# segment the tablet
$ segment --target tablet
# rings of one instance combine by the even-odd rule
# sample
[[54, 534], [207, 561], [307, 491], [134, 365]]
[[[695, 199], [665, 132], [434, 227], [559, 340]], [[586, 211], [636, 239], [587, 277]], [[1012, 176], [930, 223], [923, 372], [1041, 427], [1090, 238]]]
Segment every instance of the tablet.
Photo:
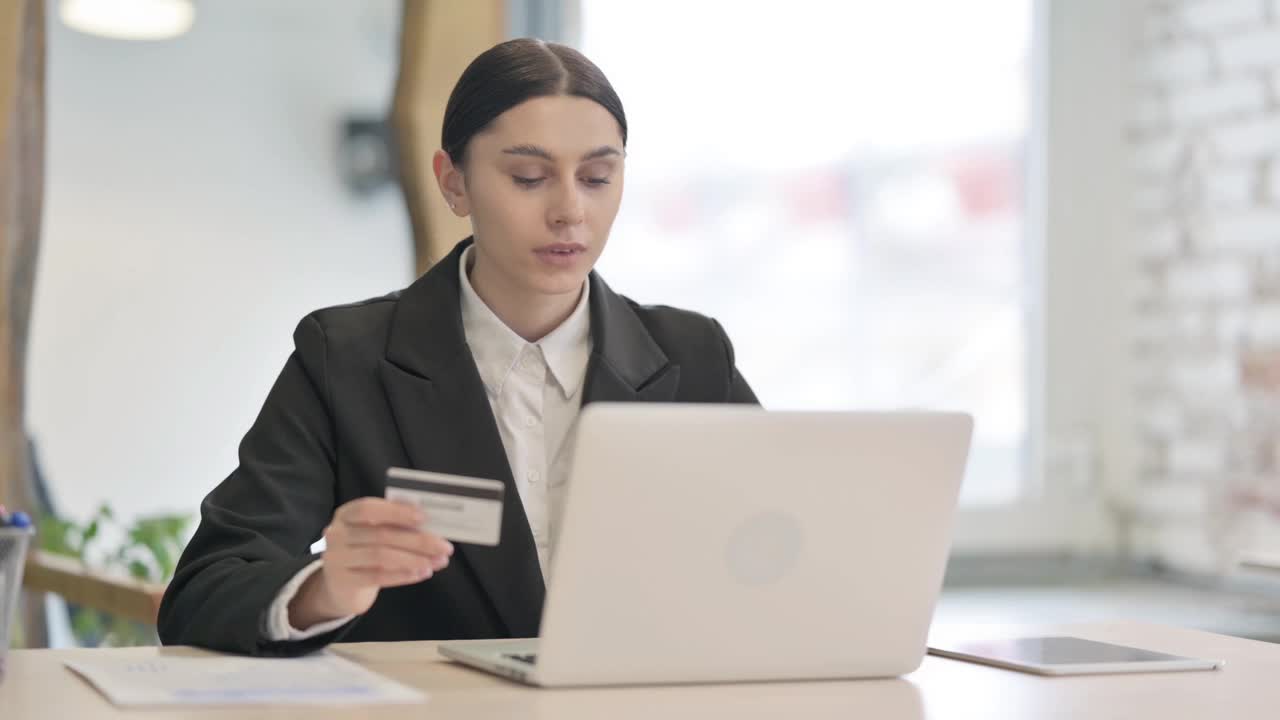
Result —
[[929, 648], [929, 653], [937, 656], [985, 664], [1003, 668], [1044, 675], [1067, 675], [1212, 670], [1222, 667], [1225, 661], [1177, 656], [1132, 647], [1063, 636], [1013, 638], [954, 643]]

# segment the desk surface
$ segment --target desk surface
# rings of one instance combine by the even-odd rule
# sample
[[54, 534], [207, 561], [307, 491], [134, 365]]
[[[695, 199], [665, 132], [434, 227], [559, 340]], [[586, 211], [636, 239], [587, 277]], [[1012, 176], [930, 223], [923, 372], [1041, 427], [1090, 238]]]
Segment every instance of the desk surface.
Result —
[[142, 659], [157, 653], [156, 647], [107, 650], [31, 650], [10, 652], [6, 678], [0, 686], [0, 716], [7, 720], [134, 717], [161, 720], [180, 718], [471, 718], [662, 718], [840, 718], [927, 719], [1062, 718], [1155, 718], [1165, 720], [1188, 718], [1275, 718], [1280, 707], [1280, 645], [1139, 623], [1119, 623], [1037, 628], [1037, 632], [1066, 633], [1097, 640], [1136, 645], [1164, 652], [1226, 659], [1227, 667], [1215, 672], [1046, 678], [928, 656], [920, 670], [902, 679], [800, 683], [574, 690], [542, 690], [523, 687], [451, 664], [438, 656], [433, 642], [334, 645], [335, 651], [376, 671], [429, 693], [427, 705], [378, 707], [364, 709], [264, 708], [125, 710], [115, 708], [86, 683], [63, 667], [62, 662], [81, 653], [112, 653]]

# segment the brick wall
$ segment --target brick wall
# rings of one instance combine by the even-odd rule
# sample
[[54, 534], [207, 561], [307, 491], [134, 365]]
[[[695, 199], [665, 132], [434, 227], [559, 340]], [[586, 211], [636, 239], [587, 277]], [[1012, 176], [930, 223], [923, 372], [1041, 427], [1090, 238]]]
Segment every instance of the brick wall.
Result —
[[1135, 48], [1134, 106], [1128, 135], [1133, 153], [1134, 259], [1139, 286], [1135, 334], [1135, 397], [1140, 464], [1131, 547], [1139, 554], [1184, 567], [1225, 566], [1236, 549], [1260, 542], [1280, 543], [1280, 521], [1263, 509], [1273, 500], [1280, 507], [1280, 0], [1146, 0]]

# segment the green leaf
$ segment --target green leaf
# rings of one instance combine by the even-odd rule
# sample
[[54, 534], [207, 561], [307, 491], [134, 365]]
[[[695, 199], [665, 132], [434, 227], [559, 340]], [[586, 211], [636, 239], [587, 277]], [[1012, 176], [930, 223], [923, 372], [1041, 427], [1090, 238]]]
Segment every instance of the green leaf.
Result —
[[38, 547], [42, 550], [55, 554], [83, 560], [83, 553], [76, 543], [72, 540], [72, 535], [79, 536], [78, 528], [71, 522], [46, 513], [41, 513], [37, 520]]
[[184, 536], [193, 521], [193, 517], [189, 515], [175, 515], [166, 518], [165, 534], [173, 540], [175, 544], [181, 545]]
[[114, 567], [127, 569], [128, 563], [128, 557], [131, 546], [126, 544], [119, 547], [111, 554], [105, 557], [103, 563], [104, 567], [109, 568]]
[[103, 631], [103, 619], [97, 611], [85, 608], [81, 608], [74, 613], [72, 620], [72, 630], [80, 646], [91, 647], [95, 646], [100, 642]]
[[171, 578], [176, 567], [176, 559], [182, 548], [186, 529], [192, 520], [191, 516], [179, 515], [161, 515], [139, 519], [129, 531], [129, 535], [132, 541], [146, 550], [152, 558], [159, 573], [156, 582], [166, 582]]
[[145, 581], [152, 581], [152, 575], [151, 568], [146, 564], [138, 560], [133, 560], [129, 562], [128, 567], [130, 574], [134, 579]]
[[155, 578], [155, 582], [165, 582], [172, 575], [175, 563], [167, 549], [157, 548], [153, 556], [159, 572], [159, 577]]
[[85, 529], [82, 537], [81, 546], [86, 547], [98, 536], [100, 528], [99, 520], [94, 518]]

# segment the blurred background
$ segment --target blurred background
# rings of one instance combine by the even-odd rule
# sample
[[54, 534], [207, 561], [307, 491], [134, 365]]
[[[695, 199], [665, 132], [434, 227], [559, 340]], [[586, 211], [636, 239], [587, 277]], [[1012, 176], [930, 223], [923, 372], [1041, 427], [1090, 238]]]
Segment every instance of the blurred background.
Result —
[[[400, 289], [468, 229], [440, 211], [426, 158], [439, 146], [439, 113], [456, 77], [474, 55], [506, 37], [535, 36], [579, 47], [607, 73], [628, 110], [627, 194], [599, 270], [615, 289], [640, 301], [684, 306], [719, 318], [735, 341], [739, 365], [764, 403], [774, 409], [938, 408], [973, 412], [977, 429], [939, 622], [1020, 623], [1140, 617], [1264, 639], [1280, 638], [1280, 477], [1280, 0], [920, 0], [787, 3], [653, 0], [643, 6], [600, 0], [21, 0], [40, 9], [46, 55], [43, 175], [31, 175], [45, 190], [30, 295], [23, 403], [8, 409], [29, 440], [1, 498], [40, 504], [47, 563], [27, 583], [66, 596], [30, 594], [26, 642], [52, 645], [153, 642], [145, 598], [163, 587], [204, 495], [236, 465], [236, 448], [290, 350], [293, 326], [310, 310]], [[139, 593], [134, 605], [102, 600], [103, 588]], [[19, 61], [0, 72], [32, 72]]]

